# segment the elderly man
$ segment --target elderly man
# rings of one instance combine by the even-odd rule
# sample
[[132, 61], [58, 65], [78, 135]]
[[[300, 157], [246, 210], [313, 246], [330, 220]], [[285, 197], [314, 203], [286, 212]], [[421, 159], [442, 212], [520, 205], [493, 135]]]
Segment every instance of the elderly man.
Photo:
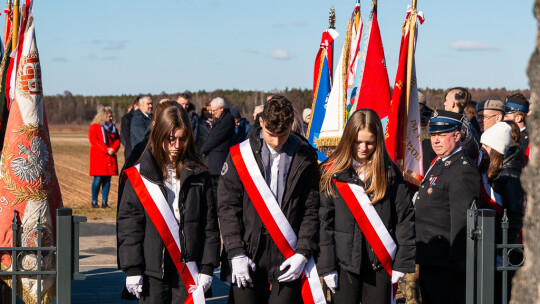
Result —
[[212, 181], [212, 185], [215, 197], [217, 197], [217, 187], [221, 170], [229, 152], [229, 149], [235, 133], [235, 121], [229, 110], [226, 107], [225, 100], [220, 97], [216, 97], [210, 103], [210, 112], [214, 121], [211, 129], [206, 141], [201, 148], [201, 154], [204, 156], [208, 156], [208, 164]]
[[482, 133], [498, 122], [502, 121], [504, 119], [505, 111], [505, 105], [503, 101], [492, 99], [488, 99], [480, 102], [477, 106], [478, 113], [477, 117]]
[[476, 168], [471, 161], [465, 154], [461, 146], [461, 130], [463, 115], [457, 113], [441, 110], [436, 110], [431, 118], [428, 131], [431, 137], [431, 144], [437, 156], [425, 174], [419, 190], [413, 199], [416, 213], [416, 256], [419, 267], [419, 279], [422, 298], [424, 304], [435, 303], [439, 304], [450, 303], [465, 303], [466, 211], [474, 200], [480, 198], [480, 176]]
[[139, 98], [138, 105], [138, 109], [134, 112], [131, 120], [130, 129], [131, 147], [134, 148], [138, 144], [145, 141], [145, 135], [150, 131], [150, 127], [152, 119], [151, 115], [153, 107], [152, 100], [149, 96], [144, 96]]
[[133, 102], [133, 104], [129, 106], [127, 112], [121, 119], [121, 142], [124, 146], [124, 154], [126, 160], [131, 153], [133, 147], [131, 141], [131, 122], [134, 112], [138, 109], [138, 105], [140, 97], [136, 97]]

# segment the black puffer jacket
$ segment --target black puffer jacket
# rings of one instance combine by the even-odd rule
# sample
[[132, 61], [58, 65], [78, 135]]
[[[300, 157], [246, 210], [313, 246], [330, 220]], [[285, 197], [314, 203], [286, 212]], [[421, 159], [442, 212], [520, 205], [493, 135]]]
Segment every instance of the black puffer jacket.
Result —
[[[383, 267], [368, 242], [364, 240], [364, 236], [352, 213], [333, 183], [334, 189], [338, 196], [334, 197], [325, 192], [321, 193], [319, 214], [321, 222], [320, 235], [320, 252], [317, 266], [319, 273], [323, 275], [333, 271], [340, 267], [350, 272], [359, 274], [361, 270], [362, 259], [368, 258], [374, 269]], [[382, 200], [373, 205], [398, 247], [392, 269], [405, 273], [414, 272], [415, 268], [415, 242], [414, 209], [407, 186], [401, 174], [393, 163], [388, 162], [387, 169], [390, 182], [387, 187], [386, 194]], [[335, 174], [334, 178], [343, 182], [356, 184], [365, 188], [365, 184], [356, 174], [352, 168], [348, 170]], [[362, 256], [362, 252], [367, 252], [369, 257]], [[367, 248], [362, 248], [362, 244], [366, 244]]]
[[[306, 140], [291, 132], [292, 139], [298, 141], [298, 145], [292, 158], [281, 205], [282, 210], [298, 238], [296, 252], [309, 257], [317, 251], [319, 224], [318, 216], [319, 200], [319, 174], [316, 151], [309, 144]], [[230, 258], [242, 253], [254, 260], [257, 255], [260, 241], [264, 226], [242, 183], [229, 153], [221, 176], [218, 188], [218, 199], [220, 226], [222, 233], [224, 249], [228, 255], [223, 258], [221, 278], [230, 280]], [[271, 247], [265, 249], [270, 251], [270, 265], [268, 273], [269, 282], [276, 281], [280, 274], [279, 267], [285, 259], [276, 246], [272, 241]], [[264, 172], [261, 156], [262, 141], [259, 137], [260, 128], [248, 135], [253, 152], [260, 170]]]
[[[494, 191], [500, 195], [502, 199], [503, 206], [506, 210], [509, 223], [508, 238], [508, 243], [512, 244], [516, 242], [523, 225], [524, 208], [525, 198], [525, 193], [520, 181], [520, 175], [525, 162], [522, 150], [519, 146], [514, 146], [509, 150], [504, 158], [502, 168], [499, 173], [490, 183]], [[496, 216], [496, 243], [502, 243], [502, 232], [501, 227], [502, 215], [497, 213]]]
[[[181, 188], [179, 196], [180, 201], [179, 205], [181, 217], [180, 226], [180, 240], [182, 251], [182, 258], [184, 262], [195, 261], [203, 274], [212, 275], [213, 269], [219, 266], [219, 257], [220, 241], [215, 202], [213, 197], [209, 173], [191, 162], [186, 161], [180, 177], [181, 183]], [[163, 278], [165, 272], [175, 272], [173, 264], [168, 263], [171, 259], [158, 232], [141, 203], [129, 179], [127, 179], [124, 189], [117, 217], [118, 258], [119, 268], [129, 275], [139, 275], [143, 274], [157, 278]], [[148, 148], [141, 157], [140, 166], [140, 174], [152, 182], [158, 185], [166, 198], [167, 192], [156, 164]]]

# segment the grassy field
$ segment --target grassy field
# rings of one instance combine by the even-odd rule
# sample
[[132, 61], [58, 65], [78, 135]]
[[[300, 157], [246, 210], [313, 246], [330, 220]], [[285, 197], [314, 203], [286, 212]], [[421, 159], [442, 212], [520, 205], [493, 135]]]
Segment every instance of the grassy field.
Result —
[[[89, 222], [114, 222], [116, 215], [118, 180], [118, 176], [113, 176], [109, 196], [109, 204], [111, 208], [105, 209], [99, 208], [94, 210], [91, 206], [91, 185], [93, 177], [89, 175], [89, 152], [90, 146], [87, 135], [89, 126], [50, 126], [51, 141], [55, 166], [61, 190], [64, 206], [74, 209], [72, 214], [86, 216]], [[123, 151], [122, 147], [118, 152], [118, 161], [120, 168], [124, 162]], [[101, 192], [98, 197], [98, 201], [101, 202]]]

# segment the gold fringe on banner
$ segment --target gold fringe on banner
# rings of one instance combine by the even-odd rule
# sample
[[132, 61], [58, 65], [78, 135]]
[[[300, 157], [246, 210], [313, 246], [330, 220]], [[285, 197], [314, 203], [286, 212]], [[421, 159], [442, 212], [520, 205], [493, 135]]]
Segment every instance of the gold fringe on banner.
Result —
[[329, 137], [319, 138], [315, 143], [317, 147], [336, 147], [339, 143], [341, 139], [341, 137], [340, 137], [334, 136], [336, 137]]

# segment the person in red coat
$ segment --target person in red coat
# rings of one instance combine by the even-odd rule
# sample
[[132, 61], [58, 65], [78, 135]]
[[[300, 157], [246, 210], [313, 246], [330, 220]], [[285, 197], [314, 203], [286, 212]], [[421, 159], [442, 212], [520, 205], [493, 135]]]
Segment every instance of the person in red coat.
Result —
[[98, 208], [97, 199], [100, 187], [102, 188], [102, 208], [109, 208], [108, 203], [108, 197], [110, 186], [111, 176], [118, 175], [118, 167], [116, 154], [120, 146], [120, 139], [118, 129], [113, 123], [113, 114], [110, 107], [101, 107], [91, 123], [88, 135], [91, 146], [90, 149], [90, 171], [89, 175], [94, 177], [92, 185], [92, 208]]

